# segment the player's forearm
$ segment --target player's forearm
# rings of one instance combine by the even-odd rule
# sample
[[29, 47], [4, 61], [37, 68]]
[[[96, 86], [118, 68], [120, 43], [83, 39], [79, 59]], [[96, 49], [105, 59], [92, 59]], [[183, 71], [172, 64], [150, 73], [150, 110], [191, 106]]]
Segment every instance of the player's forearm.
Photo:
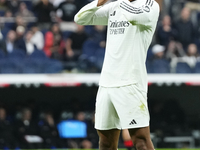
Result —
[[80, 9], [79, 12], [75, 15], [74, 20], [77, 24], [84, 25], [92, 25], [93, 21], [92, 23], [93, 19], [92, 18], [96, 10], [98, 10], [97, 3], [97, 1], [94, 1], [86, 5], [82, 8], [81, 7], [81, 11]]
[[107, 25], [108, 21], [109, 7], [109, 5], [102, 6], [100, 5], [104, 5], [108, 0], [96, 0], [86, 5], [76, 14], [74, 19], [77, 24], [84, 25]]

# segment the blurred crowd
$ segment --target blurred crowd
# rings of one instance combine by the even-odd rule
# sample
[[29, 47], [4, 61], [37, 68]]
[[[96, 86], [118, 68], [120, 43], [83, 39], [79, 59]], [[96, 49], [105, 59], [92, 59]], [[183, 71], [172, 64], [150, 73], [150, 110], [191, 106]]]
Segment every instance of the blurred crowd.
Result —
[[[98, 136], [96, 131], [94, 128], [94, 99], [88, 100], [73, 99], [63, 102], [57, 101], [52, 104], [52, 102], [38, 101], [32, 99], [22, 102], [18, 101], [8, 103], [0, 101], [0, 149], [8, 150], [11, 149], [32, 149], [43, 148], [48, 149], [65, 148], [81, 148], [85, 149], [98, 148]], [[161, 148], [176, 147], [175, 143], [173, 144], [166, 143], [164, 140], [165, 137], [180, 136], [187, 136], [194, 137], [195, 141], [195, 146], [199, 148], [199, 136], [195, 137], [195, 131], [199, 131], [199, 120], [193, 119], [187, 120], [188, 116], [180, 105], [177, 100], [174, 99], [163, 101], [151, 99], [151, 102], [149, 106], [151, 117], [150, 125], [151, 131], [154, 135], [153, 141], [157, 143], [154, 146]], [[63, 121], [70, 121], [71, 130], [73, 130], [73, 121], [78, 121], [85, 124], [86, 128], [86, 137], [68, 137], [63, 137], [64, 130], [60, 131], [59, 126]], [[125, 148], [126, 144], [124, 145], [123, 136], [120, 136], [119, 143], [119, 148]], [[188, 147], [189, 145], [187, 142], [182, 144]], [[70, 132], [69, 127], [66, 132]], [[157, 141], [154, 141], [155, 137]]]
[[[74, 23], [73, 18], [77, 11], [91, 0], [0, 0], [0, 73], [49, 73], [72, 72], [100, 72], [104, 57], [106, 42], [106, 26], [81, 26]], [[79, 112], [79, 107], [74, 106], [71, 110], [77, 110], [75, 113], [68, 110], [55, 114], [51, 111], [42, 110], [39, 114], [38, 109], [34, 109], [30, 106], [23, 107], [21, 106], [13, 112], [9, 111], [3, 105], [0, 109], [0, 149], [43, 148], [84, 148], [86, 149], [98, 147], [98, 137], [93, 127], [93, 109], [89, 112]], [[161, 13], [155, 35], [147, 54], [147, 60], [146, 64], [148, 73], [200, 73], [200, 0], [157, 0], [161, 7]], [[164, 135], [175, 136], [173, 135], [187, 134], [184, 130], [189, 128], [185, 120], [184, 113], [178, 105], [171, 101], [165, 104], [160, 102], [156, 102], [150, 106], [152, 130], [162, 139]], [[66, 139], [59, 136], [57, 125], [61, 120], [70, 120], [68, 119], [77, 120], [83, 122], [87, 125], [87, 138]], [[168, 147], [161, 142], [159, 147]], [[183, 128], [179, 128], [181, 123]], [[170, 108], [174, 105], [174, 109]]]
[[[105, 51], [106, 27], [102, 26], [90, 26], [86, 27], [75, 24], [73, 20], [75, 15], [80, 8], [89, 1], [73, 0], [62, 0], [58, 1], [40, 0], [31, 1], [25, 0], [14, 0], [8, 1], [4, 0], [0, 0], [0, 11], [1, 19], [0, 24], [1, 30], [0, 39], [1, 37], [0, 46], [0, 59], [2, 60], [0, 63], [0, 73], [57, 73], [63, 70], [70, 71], [93, 72], [100, 72]], [[42, 64], [46, 64], [47, 59], [48, 61], [55, 60], [62, 62], [53, 70], [48, 72], [41, 69], [38, 71], [37, 67]], [[12, 69], [4, 69], [4, 61], [11, 62], [11, 66], [5, 66]], [[33, 69], [28, 69], [21, 65], [25, 63], [29, 60], [29, 68]], [[11, 68], [14, 68], [12, 64], [16, 65], [17, 70]], [[94, 61], [98, 54], [99, 55], [98, 60]], [[13, 63], [13, 56], [15, 60]]]
[[162, 10], [155, 35], [153, 44], [150, 48], [147, 59], [147, 69], [149, 73], [200, 73], [200, 62], [199, 64], [200, 59], [199, 55], [200, 49], [200, 27], [199, 29], [200, 21], [200, 5], [199, 0], [193, 0], [183, 1], [174, 0], [172, 1], [164, 1], [164, 7], [161, 6]]
[[[23, 107], [16, 111], [14, 116], [6, 111], [5, 107], [0, 107], [0, 149], [8, 150], [9, 149], [39, 149], [44, 148], [48, 149], [65, 148], [78, 148], [89, 149], [98, 147], [98, 137], [96, 132], [93, 126], [93, 112], [84, 112], [80, 111], [75, 113], [74, 112], [66, 111], [60, 112], [60, 116], [56, 118], [52, 111], [43, 111], [39, 114], [35, 112], [29, 107]], [[60, 130], [59, 132], [58, 124], [61, 122], [66, 120], [71, 121], [77, 121], [81, 122], [85, 124], [87, 128], [87, 134], [85, 138], [80, 137], [72, 138], [63, 138]], [[70, 122], [71, 124], [74, 122]]]
[[[92, 0], [8, 0], [0, 0], [0, 40], [0, 73], [48, 73], [71, 72], [100, 72], [103, 63], [106, 41], [106, 26], [81, 26], [74, 23], [74, 16], [80, 8]], [[156, 32], [154, 37], [153, 42], [148, 51], [146, 64], [148, 73], [200, 73], [200, 60], [199, 56], [200, 48], [200, 8], [199, 0], [156, 0], [160, 3], [161, 11], [160, 16]], [[43, 71], [49, 64], [45, 62], [48, 62], [52, 60], [59, 62], [53, 70]], [[29, 69], [21, 64], [29, 63]], [[5, 62], [10, 62], [10, 65], [7, 65], [5, 70]], [[38, 66], [43, 66], [45, 67], [38, 69]], [[13, 56], [15, 60], [13, 63]]]

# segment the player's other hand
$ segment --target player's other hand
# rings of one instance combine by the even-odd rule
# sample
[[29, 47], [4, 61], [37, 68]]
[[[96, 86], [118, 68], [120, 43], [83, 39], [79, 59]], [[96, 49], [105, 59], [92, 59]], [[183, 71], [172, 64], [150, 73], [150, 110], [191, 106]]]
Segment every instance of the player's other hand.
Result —
[[106, 3], [108, 0], [98, 0], [98, 2], [97, 6], [100, 6]]

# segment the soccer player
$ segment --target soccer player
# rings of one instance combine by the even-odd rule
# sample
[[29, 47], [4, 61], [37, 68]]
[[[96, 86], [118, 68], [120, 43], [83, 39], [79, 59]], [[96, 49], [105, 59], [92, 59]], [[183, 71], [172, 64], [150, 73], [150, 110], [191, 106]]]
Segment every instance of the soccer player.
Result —
[[147, 76], [145, 64], [147, 51], [152, 39], [156, 27], [159, 14], [159, 4], [154, 0], [120, 0], [106, 4], [107, 0], [95, 0], [82, 8], [75, 16], [75, 22], [82, 25], [107, 25], [108, 27], [106, 49], [104, 61], [99, 84], [99, 89], [97, 94], [95, 120], [95, 128], [96, 128], [100, 139], [99, 144], [100, 150], [117, 150], [119, 136], [121, 129], [128, 129], [133, 143], [137, 150], [154, 150], [154, 147], [150, 138], [149, 123], [149, 114], [147, 104]]

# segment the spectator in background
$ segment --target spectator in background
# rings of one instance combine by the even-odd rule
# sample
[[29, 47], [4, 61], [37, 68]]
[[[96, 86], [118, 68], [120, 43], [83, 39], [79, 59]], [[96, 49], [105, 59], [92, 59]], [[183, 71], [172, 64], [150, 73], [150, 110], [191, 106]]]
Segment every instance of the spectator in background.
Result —
[[38, 21], [38, 23], [41, 29], [44, 29], [42, 28], [48, 29], [50, 27], [50, 23], [52, 23], [51, 15], [51, 11], [52, 13], [54, 9], [52, 4], [47, 0], [40, 0], [34, 7], [34, 11], [37, 15]]
[[175, 70], [175, 68], [178, 62], [184, 62], [188, 64], [191, 69], [195, 67], [196, 63], [199, 59], [199, 55], [198, 50], [196, 44], [189, 44], [187, 50], [187, 55], [186, 55], [183, 57], [181, 57], [173, 58], [171, 62], [171, 68]]
[[157, 33], [156, 32], [157, 36], [158, 44], [162, 45], [166, 47], [167, 47], [170, 42], [175, 40], [176, 35], [176, 31], [172, 28], [171, 23], [171, 17], [167, 15], [165, 16], [164, 16], [160, 25], [158, 26]]
[[182, 44], [176, 41], [175, 40], [177, 35], [177, 31], [176, 30], [172, 28], [171, 23], [171, 17], [167, 15], [163, 17], [161, 25], [158, 27], [157, 34], [157, 39], [159, 44], [165, 46], [167, 51], [166, 52], [166, 58], [171, 59], [175, 57], [181, 57], [185, 55], [185, 53], [183, 49]]
[[4, 17], [9, 18], [13, 17], [13, 15], [12, 11], [8, 10], [7, 9], [4, 15]]
[[84, 26], [78, 25], [77, 23], [77, 31], [71, 34], [67, 40], [66, 41], [65, 48], [66, 56], [66, 60], [68, 60], [77, 61], [79, 56], [82, 54], [82, 48], [83, 44], [87, 39], [88, 37], [84, 30]]
[[148, 69], [150, 70], [149, 71], [153, 73], [170, 73], [169, 62], [166, 58], [165, 55], [165, 50], [166, 48], [164, 46], [157, 44], [152, 47], [152, 51], [154, 55], [154, 57], [152, 61], [150, 66], [152, 67]]
[[15, 43], [17, 49], [20, 49], [25, 51], [26, 47], [24, 42], [24, 38], [25, 28], [24, 26], [18, 26], [16, 29], [16, 33], [17, 37]]
[[195, 67], [197, 60], [199, 56], [198, 50], [196, 44], [190, 44], [188, 47], [187, 52], [187, 56], [185, 56], [190, 67], [193, 67], [191, 68]]
[[12, 30], [10, 30], [7, 35], [6, 40], [1, 40], [0, 43], [0, 49], [2, 49], [6, 54], [10, 53], [14, 50], [16, 46], [15, 42], [16, 38], [16, 32]]
[[31, 55], [34, 51], [36, 48], [35, 44], [31, 41], [31, 40], [33, 36], [33, 32], [31, 30], [26, 33], [24, 38], [25, 50], [28, 55]]
[[32, 35], [31, 41], [36, 47], [38, 50], [43, 50], [44, 46], [44, 37], [42, 33], [39, 29], [37, 25], [33, 25], [31, 29], [32, 33], [33, 31], [33, 37]]
[[56, 124], [55, 123], [53, 116], [51, 112], [48, 112], [44, 113], [44, 118], [39, 123], [40, 132], [40, 136], [44, 139], [44, 143], [46, 148], [57, 147], [61, 146], [60, 145], [59, 141], [59, 137]]
[[60, 4], [61, 3], [66, 0], [48, 0], [53, 4], [54, 8], [57, 8]]
[[[10, 21], [6, 22], [4, 22], [4, 29], [7, 29], [14, 30], [14, 25], [16, 25], [12, 22], [8, 22]], [[3, 17], [7, 18], [5, 19], [8, 20], [12, 20], [13, 18], [12, 19], [13, 15], [12, 11], [8, 10], [6, 10]]]
[[66, 0], [60, 4], [56, 10], [58, 11], [56, 13], [58, 18], [63, 21], [74, 21], [74, 17], [75, 15], [78, 11], [78, 9], [76, 5], [75, 0]]
[[0, 11], [6, 11], [8, 8], [8, 4], [7, 0], [0, 0]]
[[16, 16], [15, 20], [15, 24], [13, 28], [13, 30], [16, 30], [18, 26], [23, 26], [25, 29], [27, 25], [24, 19], [20, 16]]
[[19, 9], [17, 13], [16, 12], [16, 16], [27, 17], [33, 17], [34, 16], [32, 12], [28, 10], [26, 4], [23, 2], [21, 2], [19, 6]]
[[93, 146], [91, 141], [87, 140], [89, 139], [84, 139], [80, 144], [80, 148], [85, 149], [92, 149]]
[[6, 121], [6, 111], [5, 109], [1, 107], [0, 110], [0, 149], [2, 149], [6, 147], [8, 148], [12, 148], [14, 149], [16, 145], [17, 147], [17, 142], [15, 138], [14, 139], [13, 128], [11, 124], [7, 119]]
[[59, 59], [61, 58], [61, 53], [63, 52], [61, 52], [63, 48], [61, 47], [62, 45], [62, 36], [59, 26], [59, 24], [56, 24], [56, 23], [52, 25], [50, 31], [48, 31], [45, 35], [45, 40], [44, 51], [47, 56], [52, 58]]
[[100, 47], [105, 48], [106, 44], [106, 27], [104, 26], [99, 25], [95, 25], [94, 28], [94, 30], [92, 32], [90, 36], [91, 39], [98, 43]]
[[[25, 148], [23, 149], [30, 148], [41, 148], [40, 142], [41, 144], [42, 140], [38, 135], [38, 129], [35, 123], [33, 122], [32, 117], [32, 113], [30, 109], [28, 108], [24, 108], [21, 113], [22, 117], [16, 122], [15, 129], [16, 136], [20, 141], [21, 145], [20, 148]], [[30, 135], [34, 135], [35, 137], [35, 141], [37, 138], [37, 142], [32, 142], [32, 138], [30, 138]]]
[[181, 12], [181, 16], [180, 20], [179, 20], [175, 23], [175, 27], [178, 32], [177, 39], [178, 43], [179, 41], [183, 46], [184, 50], [186, 50], [189, 44], [193, 42], [194, 42], [195, 36], [195, 30], [193, 25], [190, 19], [190, 9], [189, 9], [185, 7], [184, 7]]
[[171, 41], [168, 46], [167, 49], [166, 54], [166, 58], [170, 60], [177, 57], [182, 57], [186, 55], [186, 54], [183, 48], [181, 43], [175, 41]]
[[76, 120], [83, 122], [85, 122], [85, 113], [81, 111], [77, 113], [76, 116]]
[[165, 52], [165, 47], [161, 45], [157, 44], [152, 47], [152, 51], [154, 55], [154, 59], [165, 59], [164, 50]]
[[9, 8], [12, 12], [14, 14], [18, 11], [19, 7], [19, 1], [17, 0], [10, 0], [12, 1], [8, 1], [8, 4]]

